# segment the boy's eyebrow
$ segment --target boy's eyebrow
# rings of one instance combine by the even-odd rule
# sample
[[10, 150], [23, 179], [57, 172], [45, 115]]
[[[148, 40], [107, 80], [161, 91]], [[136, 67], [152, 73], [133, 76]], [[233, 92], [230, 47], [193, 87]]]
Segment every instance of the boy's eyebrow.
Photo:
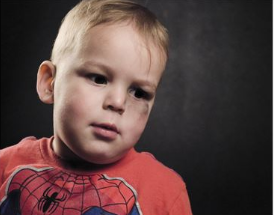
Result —
[[113, 70], [112, 68], [108, 66], [98, 62], [88, 61], [84, 63], [81, 65], [81, 68], [88, 68], [92, 66], [93, 68], [94, 66], [99, 68], [106, 72], [113, 71]]
[[[88, 61], [84, 63], [79, 67], [84, 68], [90, 68], [88, 67], [93, 66], [103, 69], [104, 72], [108, 73], [113, 71], [114, 70], [110, 67], [104, 64], [97, 62], [92, 61]], [[146, 80], [138, 79], [140, 80], [136, 80], [133, 82], [137, 85], [150, 87], [151, 88], [155, 91], [156, 91], [157, 87], [157, 85], [147, 80]]]
[[155, 84], [150, 82], [151, 81], [143, 80], [137, 80], [134, 82], [140, 86], [142, 86], [147, 87], [145, 86], [152, 88], [154, 92], [155, 91], [156, 91], [157, 88]]

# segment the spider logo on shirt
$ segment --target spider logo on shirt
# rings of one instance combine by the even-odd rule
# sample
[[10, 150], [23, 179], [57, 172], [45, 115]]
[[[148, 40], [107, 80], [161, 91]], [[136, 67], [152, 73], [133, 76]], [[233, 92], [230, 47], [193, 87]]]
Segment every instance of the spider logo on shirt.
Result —
[[38, 209], [44, 213], [47, 212], [51, 214], [56, 210], [59, 205], [59, 202], [62, 202], [66, 200], [66, 196], [64, 193], [61, 198], [57, 198], [57, 197], [59, 193], [55, 192], [53, 192], [50, 196], [49, 194], [52, 189], [49, 186], [43, 193], [43, 194], [40, 199], [38, 203]]
[[11, 175], [6, 186], [5, 195], [0, 201], [0, 215], [34, 215], [38, 214], [51, 215], [103, 215], [141, 215], [142, 213], [137, 198], [137, 193], [131, 185], [126, 182], [123, 178], [117, 177], [110, 177], [105, 174], [77, 174], [66, 171], [62, 169], [50, 167], [44, 167], [22, 166], [14, 171]]

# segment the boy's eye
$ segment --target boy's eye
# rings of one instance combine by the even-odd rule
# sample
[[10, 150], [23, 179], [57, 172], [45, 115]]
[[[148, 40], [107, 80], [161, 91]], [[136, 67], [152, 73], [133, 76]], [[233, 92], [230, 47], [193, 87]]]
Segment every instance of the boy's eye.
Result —
[[133, 94], [135, 98], [136, 97], [138, 99], [149, 99], [150, 97], [150, 95], [145, 91], [139, 88], [137, 88], [133, 90]]
[[105, 85], [107, 84], [107, 80], [106, 77], [102, 76], [104, 75], [94, 74], [89, 74], [88, 77], [91, 81], [99, 85]]

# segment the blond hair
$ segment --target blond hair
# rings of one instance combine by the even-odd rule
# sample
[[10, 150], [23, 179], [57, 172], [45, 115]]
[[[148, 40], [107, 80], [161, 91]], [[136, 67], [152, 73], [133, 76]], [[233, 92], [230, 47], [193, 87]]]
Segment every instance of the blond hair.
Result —
[[155, 15], [146, 8], [134, 2], [127, 0], [83, 0], [76, 5], [73, 9], [68, 12], [63, 21], [53, 47], [51, 59], [54, 64], [55, 64], [66, 54], [73, 51], [73, 49], [77, 43], [81, 40], [84, 34], [91, 28], [101, 24], [111, 24], [125, 22], [133, 23], [140, 35], [147, 41], [152, 41], [165, 55], [166, 59], [168, 55], [168, 40], [169, 40], [166, 28], [159, 22]]

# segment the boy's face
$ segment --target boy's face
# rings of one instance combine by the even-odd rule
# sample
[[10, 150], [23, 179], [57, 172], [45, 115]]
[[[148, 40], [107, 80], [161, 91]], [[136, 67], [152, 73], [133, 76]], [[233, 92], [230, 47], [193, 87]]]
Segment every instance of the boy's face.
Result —
[[54, 84], [54, 132], [55, 136], [53, 144], [53, 148], [57, 155], [69, 159], [80, 158], [91, 163], [104, 164], [116, 161], [125, 155], [136, 143], [140, 137], [144, 129], [153, 105], [157, 86], [160, 80], [165, 64], [162, 60], [161, 51], [150, 43], [150, 53], [143, 40], [131, 25], [121, 24], [115, 24], [113, 25], [100, 25], [93, 28], [87, 33], [79, 46], [57, 66], [57, 72]]

